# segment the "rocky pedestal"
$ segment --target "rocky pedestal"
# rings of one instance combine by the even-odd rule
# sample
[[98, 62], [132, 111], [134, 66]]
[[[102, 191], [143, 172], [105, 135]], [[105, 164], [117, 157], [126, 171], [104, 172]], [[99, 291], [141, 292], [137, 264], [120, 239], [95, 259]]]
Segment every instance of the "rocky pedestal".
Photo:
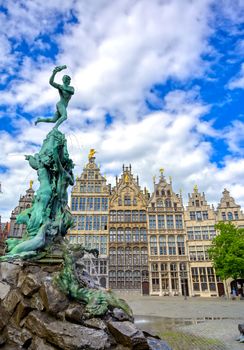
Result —
[[59, 259], [47, 261], [35, 262], [15, 260], [11, 262], [0, 262], [0, 348], [8, 350], [15, 349], [43, 350], [62, 349], [68, 349], [72, 350], [79, 349], [115, 349], [119, 350], [134, 349], [156, 349], [169, 350], [168, 346], [158, 338], [142, 332], [134, 324], [132, 318], [119, 308], [110, 308], [105, 315], [98, 317], [88, 317], [85, 311], [85, 305], [69, 298], [58, 289], [54, 281], [56, 276], [63, 268]]

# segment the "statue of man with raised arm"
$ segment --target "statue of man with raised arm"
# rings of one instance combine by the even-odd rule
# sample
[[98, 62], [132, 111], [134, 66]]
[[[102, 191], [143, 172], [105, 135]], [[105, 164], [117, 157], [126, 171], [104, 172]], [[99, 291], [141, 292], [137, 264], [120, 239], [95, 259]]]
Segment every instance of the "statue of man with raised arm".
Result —
[[60, 99], [56, 106], [57, 110], [54, 115], [53, 118], [38, 118], [35, 123], [35, 125], [40, 122], [55, 123], [56, 123], [55, 128], [57, 129], [61, 123], [67, 119], [67, 107], [69, 102], [71, 98], [74, 93], [74, 87], [70, 86], [70, 83], [71, 79], [68, 75], [64, 75], [62, 79], [63, 83], [63, 85], [57, 84], [54, 80], [56, 73], [62, 71], [62, 70], [67, 68], [65, 65], [63, 66], [59, 66], [55, 67], [49, 81], [49, 83], [59, 91]]

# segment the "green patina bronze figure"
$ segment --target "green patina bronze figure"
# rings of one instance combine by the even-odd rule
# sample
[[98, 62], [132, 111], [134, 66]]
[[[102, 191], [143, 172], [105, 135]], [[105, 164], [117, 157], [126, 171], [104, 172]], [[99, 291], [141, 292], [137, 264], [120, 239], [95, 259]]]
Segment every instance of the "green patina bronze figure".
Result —
[[44, 140], [39, 152], [33, 155], [26, 155], [25, 157], [31, 167], [37, 171], [38, 178], [40, 185], [33, 200], [31, 207], [20, 213], [17, 217], [17, 223], [21, 223], [26, 225], [26, 230], [22, 239], [7, 239], [7, 251], [5, 256], [1, 257], [0, 261], [7, 261], [15, 259], [29, 259], [33, 260], [37, 263], [46, 258], [50, 262], [53, 258], [52, 251], [57, 248], [59, 258], [63, 264], [63, 268], [56, 277], [55, 281], [61, 291], [71, 298], [86, 305], [86, 316], [90, 317], [95, 316], [101, 316], [116, 308], [120, 309], [127, 315], [127, 319], [133, 320], [132, 311], [125, 301], [117, 298], [115, 294], [100, 287], [86, 271], [80, 260], [86, 252], [98, 255], [96, 250], [88, 250], [81, 246], [72, 246], [63, 239], [73, 224], [72, 216], [68, 208], [68, 195], [67, 190], [70, 185], [74, 185], [74, 178], [73, 171], [74, 165], [72, 161], [69, 157], [65, 135], [58, 130], [58, 126], [67, 118], [67, 113], [66, 109], [69, 101], [74, 92], [74, 88], [69, 86], [70, 79], [67, 75], [63, 77], [63, 85], [56, 84], [54, 81], [55, 74], [67, 66], [60, 66], [55, 68], [50, 79], [50, 84], [59, 90], [60, 100], [57, 104], [57, 111], [53, 118], [41, 118], [36, 121], [36, 124], [40, 122], [56, 123], [53, 129], [49, 132]]
[[64, 293], [70, 298], [80, 302], [86, 305], [85, 312], [86, 317], [96, 317], [105, 315], [110, 310], [117, 308], [123, 310], [129, 319], [133, 321], [133, 314], [131, 309], [127, 303], [122, 299], [118, 298], [111, 290], [106, 290], [101, 287], [91, 283], [91, 277], [86, 275], [83, 270], [84, 266], [82, 267], [78, 264], [79, 260], [83, 257], [86, 252], [96, 255], [95, 250], [88, 250], [80, 245], [71, 245], [63, 245], [64, 266], [63, 270], [59, 273], [54, 281], [63, 293]]
[[40, 151], [34, 155], [25, 155], [26, 159], [31, 167], [37, 171], [38, 178], [40, 185], [33, 200], [32, 207], [27, 209], [19, 214], [17, 218], [17, 223], [21, 223], [26, 225], [26, 231], [22, 239], [9, 239], [6, 241], [7, 245], [7, 254], [0, 260], [6, 260], [10, 258], [28, 258], [36, 255], [46, 247], [56, 241], [61, 240], [71, 226], [73, 222], [71, 214], [68, 209], [68, 196], [67, 192], [68, 186], [74, 184], [73, 169], [74, 165], [68, 154], [66, 137], [57, 128], [67, 117], [67, 113], [66, 109], [69, 101], [74, 92], [74, 88], [69, 86], [70, 79], [67, 75], [63, 77], [63, 85], [56, 84], [54, 81], [55, 74], [67, 66], [60, 66], [55, 68], [50, 79], [50, 84], [59, 90], [60, 100], [57, 104], [57, 111], [54, 118], [39, 118], [36, 123], [41, 122], [57, 122], [54, 128], [48, 134], [44, 140]]
[[38, 118], [35, 123], [36, 126], [39, 122], [56, 123], [55, 128], [58, 128], [61, 123], [67, 119], [67, 107], [69, 102], [71, 98], [74, 93], [74, 89], [70, 84], [71, 79], [68, 75], [64, 75], [62, 79], [63, 81], [63, 85], [58, 84], [54, 82], [55, 75], [62, 70], [67, 68], [65, 64], [64, 66], [59, 66], [55, 67], [49, 81], [50, 85], [58, 89], [60, 97], [60, 101], [58, 102], [56, 106], [57, 110], [55, 113], [53, 118]]

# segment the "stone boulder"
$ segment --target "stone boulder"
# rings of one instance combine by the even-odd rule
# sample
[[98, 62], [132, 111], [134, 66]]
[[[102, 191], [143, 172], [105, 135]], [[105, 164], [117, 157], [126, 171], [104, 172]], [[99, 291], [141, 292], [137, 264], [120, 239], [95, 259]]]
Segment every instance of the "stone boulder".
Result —
[[134, 324], [128, 321], [121, 322], [109, 320], [107, 323], [108, 328], [111, 333], [117, 342], [128, 347], [132, 349], [134, 348], [139, 349], [149, 349], [148, 343], [146, 338], [141, 330], [138, 330]]
[[168, 350], [167, 345], [158, 338], [144, 333], [134, 325], [132, 316], [128, 316], [121, 308], [110, 306], [103, 316], [95, 317], [87, 314], [85, 305], [68, 297], [60, 291], [54, 281], [58, 271], [62, 268], [59, 255], [57, 264], [52, 258], [41, 262], [30, 262], [0, 263], [0, 269], [1, 275], [4, 280], [0, 280], [0, 287], [4, 285], [4, 291], [1, 295], [0, 306], [0, 350], [19, 350], [23, 349], [34, 350], [76, 350], [80, 349], [101, 350], [105, 349], [122, 350], [136, 349]]
[[59, 321], [52, 317], [39, 311], [32, 311], [27, 317], [24, 325], [36, 335], [59, 347], [59, 348], [68, 350], [85, 349], [98, 350], [100, 349], [109, 348], [110, 344], [109, 342], [108, 335], [104, 331], [91, 329], [80, 325], [72, 324], [66, 321]]

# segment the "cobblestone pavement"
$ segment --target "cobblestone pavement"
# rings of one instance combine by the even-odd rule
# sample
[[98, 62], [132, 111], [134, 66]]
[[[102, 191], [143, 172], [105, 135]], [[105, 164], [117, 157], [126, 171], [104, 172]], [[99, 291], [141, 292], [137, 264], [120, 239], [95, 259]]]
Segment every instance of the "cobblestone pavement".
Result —
[[138, 293], [128, 292], [117, 292], [118, 295], [126, 300], [132, 308], [135, 316], [136, 323], [141, 329], [161, 335], [169, 344], [173, 350], [244, 350], [244, 344], [238, 343], [235, 339], [239, 336], [238, 323], [244, 323], [244, 300], [229, 300], [222, 298], [188, 298], [185, 301], [183, 297], [170, 297], [142, 296]]

